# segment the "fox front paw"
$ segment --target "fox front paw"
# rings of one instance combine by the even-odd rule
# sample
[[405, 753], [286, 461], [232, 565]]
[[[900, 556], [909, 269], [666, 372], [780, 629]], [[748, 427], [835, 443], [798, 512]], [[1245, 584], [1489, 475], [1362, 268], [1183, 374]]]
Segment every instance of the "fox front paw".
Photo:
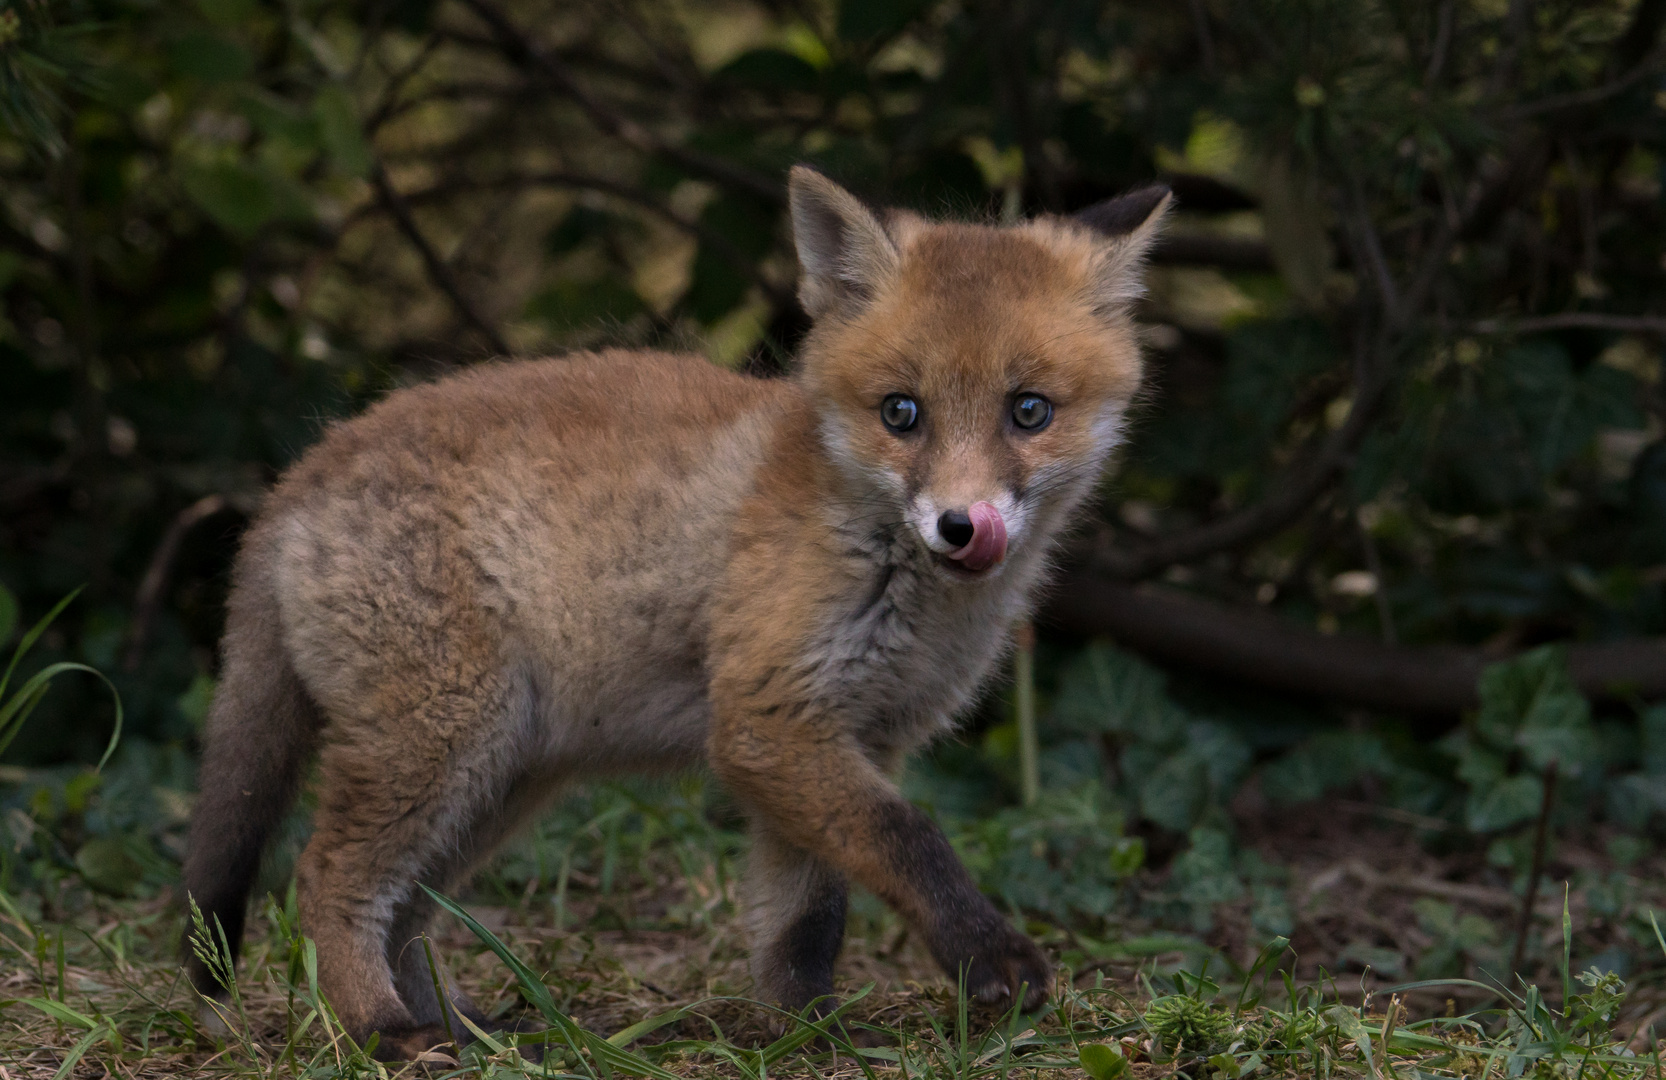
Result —
[[1040, 948], [1029, 938], [1001, 920], [975, 939], [963, 942], [949, 954], [959, 959], [943, 965], [953, 974], [964, 972], [966, 993], [981, 1004], [1008, 1007], [1016, 1000], [1022, 990], [1022, 1011], [1029, 1012], [1039, 1008], [1049, 997], [1053, 976], [1052, 965]]

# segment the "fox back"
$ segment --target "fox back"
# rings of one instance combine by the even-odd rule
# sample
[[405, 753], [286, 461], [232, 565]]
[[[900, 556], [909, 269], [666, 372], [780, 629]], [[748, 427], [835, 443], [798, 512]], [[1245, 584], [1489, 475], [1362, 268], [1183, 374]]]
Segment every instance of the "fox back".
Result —
[[[1050, 977], [1045, 957], [980, 895], [933, 823], [899, 796], [888, 775], [907, 752], [947, 727], [997, 666], [1014, 621], [1027, 614], [1059, 537], [1100, 476], [1141, 378], [1131, 315], [1143, 259], [1169, 202], [1166, 191], [1147, 188], [1073, 219], [1046, 218], [1007, 228], [878, 215], [818, 173], [795, 169], [789, 191], [804, 305], [814, 320], [793, 379], [753, 381], [685, 356], [618, 352], [488, 365], [391, 397], [333, 430], [282, 479], [242, 544], [229, 609], [222, 678], [211, 715], [185, 886], [235, 944], [262, 845], [314, 753], [319, 759], [315, 830], [296, 870], [304, 930], [318, 943], [320, 983], [355, 1039], [379, 1032], [378, 1055], [405, 1059], [446, 1040], [447, 1009], [486, 1022], [447, 978], [439, 992], [417, 939], [432, 912], [420, 885], [453, 890], [504, 837], [568, 785], [601, 774], [711, 766], [749, 813], [753, 835], [745, 897], [758, 995], [798, 1010], [831, 994], [849, 880], [871, 888], [919, 929], [939, 961], [982, 998], [1040, 1001]], [[216, 991], [206, 966], [192, 962], [198, 989]]]

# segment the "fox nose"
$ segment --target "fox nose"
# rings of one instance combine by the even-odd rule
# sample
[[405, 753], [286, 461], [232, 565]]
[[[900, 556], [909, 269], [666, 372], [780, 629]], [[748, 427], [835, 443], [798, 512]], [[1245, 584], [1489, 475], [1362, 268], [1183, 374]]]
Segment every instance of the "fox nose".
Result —
[[943, 540], [957, 548], [963, 548], [972, 541], [975, 531], [972, 520], [967, 511], [962, 509], [950, 509], [941, 514], [937, 523], [937, 529]]

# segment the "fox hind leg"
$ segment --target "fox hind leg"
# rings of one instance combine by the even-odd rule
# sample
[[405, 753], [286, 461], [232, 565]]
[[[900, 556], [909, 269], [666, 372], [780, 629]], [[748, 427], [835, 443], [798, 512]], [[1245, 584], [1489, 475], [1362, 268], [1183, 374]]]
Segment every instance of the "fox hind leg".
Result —
[[[321, 758], [320, 802], [313, 835], [297, 867], [302, 926], [318, 945], [320, 985], [352, 1037], [361, 1043], [380, 1032], [376, 1056], [384, 1060], [410, 1060], [428, 1048], [448, 1042], [420, 940], [408, 949], [428, 911], [411, 903], [417, 881], [431, 877], [434, 868], [462, 864], [457, 849], [469, 841], [471, 824], [492, 814], [505, 793], [491, 732], [504, 728], [511, 696], [505, 680], [482, 676], [459, 684], [400, 695], [410, 704], [394, 723], [354, 728], [355, 735], [327, 744]], [[425, 994], [401, 994], [401, 983], [410, 988], [415, 970], [428, 978]], [[396, 978], [394, 957], [405, 978]]]
[[[421, 888], [414, 888], [397, 907], [387, 940], [388, 958], [399, 994], [417, 1027], [445, 1026], [446, 1019], [434, 986], [437, 976], [450, 1009], [452, 1033], [466, 1043], [472, 1034], [461, 1017], [485, 1031], [501, 1030], [503, 1025], [491, 1022], [463, 990], [455, 985], [436, 950], [431, 966], [424, 939], [438, 907]], [[457, 831], [458, 839], [418, 880], [445, 895], [454, 895], [474, 871], [508, 835], [545, 805], [558, 786], [557, 778], [528, 771], [507, 786], [507, 792], [478, 800]]]

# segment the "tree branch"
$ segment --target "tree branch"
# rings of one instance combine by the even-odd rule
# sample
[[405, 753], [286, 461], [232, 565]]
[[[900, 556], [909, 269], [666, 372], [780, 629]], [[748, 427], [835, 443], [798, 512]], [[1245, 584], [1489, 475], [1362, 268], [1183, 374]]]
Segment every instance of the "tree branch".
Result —
[[417, 250], [434, 285], [448, 297], [462, 318], [485, 338], [497, 355], [509, 356], [513, 351], [497, 329], [481, 315], [463, 291], [450, 266], [440, 257], [421, 232], [404, 199], [393, 187], [380, 161], [374, 164], [371, 178], [379, 199], [390, 214], [400, 230]]
[[1268, 245], [1262, 241], [1243, 238], [1167, 233], [1153, 246], [1148, 260], [1154, 264], [1219, 266], [1223, 269], [1271, 273], [1275, 268]]
[[1631, 333], [1666, 335], [1666, 316], [1630, 315], [1590, 312], [1568, 312], [1550, 315], [1516, 318], [1495, 318], [1478, 320], [1469, 324], [1469, 329], [1475, 333], [1492, 334], [1530, 333], [1563, 329], [1586, 328]]
[[[1155, 658], [1279, 690], [1377, 708], [1450, 715], [1475, 705], [1476, 679], [1488, 664], [1507, 658], [1473, 647], [1391, 645], [1345, 635], [1324, 636], [1259, 609], [1246, 609], [1204, 599], [1159, 586], [1122, 584], [1077, 566], [1057, 583], [1037, 620], [1041, 625], [1084, 637], [1107, 635], [1122, 645]], [[1666, 697], [1666, 638], [1649, 638], [1568, 646], [1570, 669], [1582, 692], [1599, 696]]]
[[131, 673], [139, 668], [153, 623], [160, 609], [172, 568], [185, 538], [197, 525], [232, 506], [232, 502], [220, 493], [202, 497], [181, 511], [169, 525], [151, 558], [136, 594], [123, 657], [123, 669]]
[[1361, 344], [1362, 355], [1356, 363], [1354, 399], [1345, 422], [1328, 436], [1308, 462], [1292, 469], [1273, 485], [1273, 494], [1262, 501], [1198, 527], [1145, 542], [1128, 549], [1105, 548], [1092, 558], [1094, 568], [1119, 578], [1135, 580], [1149, 576], [1169, 566], [1189, 562], [1218, 551], [1238, 547], [1276, 532], [1296, 519], [1327, 490], [1367, 431], [1387, 384], [1381, 359], [1370, 354], [1383, 346], [1378, 343]]
[[488, 27], [509, 57], [522, 67], [533, 69], [552, 85], [575, 102], [598, 129], [621, 140], [638, 151], [667, 159], [698, 175], [740, 189], [776, 205], [785, 204], [784, 187], [777, 181], [715, 156], [667, 142], [590, 93], [580, 85], [570, 68], [558, 57], [534, 45], [497, 7], [485, 0], [462, 0]]
[[512, 190], [538, 186], [559, 187], [597, 192], [631, 203], [693, 235], [741, 273], [752, 278], [773, 306], [796, 304], [796, 292], [769, 279], [760, 269], [757, 262], [749, 258], [726, 236], [695, 219], [679, 213], [644, 191], [627, 184], [606, 178], [559, 170], [546, 170], [541, 172], [510, 174], [484, 181], [452, 180], [403, 195], [407, 203], [413, 205], [436, 201], [462, 191]]

